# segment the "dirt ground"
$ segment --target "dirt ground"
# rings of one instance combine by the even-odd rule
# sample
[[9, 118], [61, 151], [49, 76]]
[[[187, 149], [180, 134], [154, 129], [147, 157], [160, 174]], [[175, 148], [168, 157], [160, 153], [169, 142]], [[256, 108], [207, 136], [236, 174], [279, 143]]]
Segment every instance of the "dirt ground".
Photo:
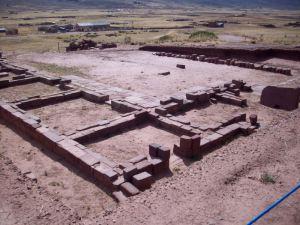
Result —
[[[267, 85], [284, 82], [292, 78], [279, 74], [224, 65], [218, 65], [202, 62], [197, 62], [185, 59], [162, 57], [153, 55], [152, 52], [144, 52], [135, 50], [121, 49], [119, 50], [108, 50], [100, 51], [98, 50], [92, 51], [60, 54], [56, 53], [34, 54], [26, 54], [18, 56], [18, 60], [23, 61], [26, 65], [26, 62], [38, 62], [52, 64], [64, 67], [75, 67], [92, 79], [105, 84], [137, 92], [156, 97], [161, 97], [165, 95], [170, 95], [182, 90], [197, 86], [209, 87], [222, 84], [233, 79], [245, 79], [249, 84], [263, 85]], [[176, 64], [186, 64], [186, 70], [176, 68]], [[157, 74], [168, 71], [172, 74], [168, 76], [162, 76]], [[295, 64], [295, 62], [289, 61]]]
[[209, 125], [216, 122], [220, 122], [223, 119], [229, 118], [236, 113], [240, 112], [242, 109], [241, 107], [229, 105], [227, 104], [220, 103], [216, 104], [213, 104], [205, 106], [205, 107], [193, 109], [183, 113], [176, 115], [176, 117], [187, 121], [190, 121], [192, 125]]
[[[106, 224], [203, 224], [218, 225], [244, 224], [270, 204], [288, 191], [299, 182], [300, 177], [299, 136], [300, 132], [299, 127], [300, 109], [291, 113], [276, 112], [281, 115], [281, 119], [261, 129], [255, 134], [249, 137], [242, 137], [206, 156], [200, 161], [195, 162], [187, 168], [178, 168], [177, 173], [172, 177], [163, 179], [154, 184], [153, 188], [131, 199], [130, 203], [124, 204], [117, 208], [109, 215], [98, 220]], [[282, 225], [286, 224], [295, 225], [300, 223], [299, 211], [300, 207], [300, 193], [299, 191], [255, 224], [275, 224]], [[270, 174], [276, 178], [275, 184], [265, 184], [261, 182], [261, 177], [264, 172]]]
[[153, 143], [157, 143], [169, 148], [172, 149], [174, 144], [178, 144], [179, 138], [175, 135], [171, 133], [155, 127], [150, 125], [143, 125], [131, 130], [126, 132], [126, 131], [115, 136], [108, 138], [104, 140], [98, 140], [97, 142], [87, 145], [88, 147], [112, 160], [117, 163], [125, 162], [141, 154], [147, 155], [149, 151], [149, 144]]
[[12, 73], [8, 73], [8, 76], [2, 77], [0, 77], [0, 80], [12, 80], [12, 77], [15, 75]]
[[56, 129], [62, 133], [75, 130], [78, 128], [82, 128], [87, 126], [92, 125], [103, 120], [112, 119], [121, 114], [119, 112], [113, 111], [109, 105], [103, 104], [97, 104], [86, 100], [82, 98], [72, 100], [43, 107], [31, 110], [30, 112], [40, 117], [43, 122], [51, 127], [51, 128]]
[[[92, 224], [93, 217], [116, 204], [112, 198], [110, 198], [105, 189], [94, 184], [92, 180], [54, 154], [48, 151], [27, 137], [6, 126], [4, 121], [0, 120], [0, 139], [1, 173], [0, 178], [1, 182], [0, 199], [0, 212], [8, 212], [6, 213], [0, 213], [0, 224], [72, 224], [74, 219], [75, 224], [82, 224]], [[20, 173], [25, 174], [31, 172], [37, 180], [36, 185], [27, 191], [27, 183], [19, 179]], [[10, 165], [19, 168], [13, 170], [6, 166], [3, 157], [7, 158], [11, 161]], [[68, 210], [57, 210], [58, 205], [68, 208]], [[12, 183], [14, 188], [8, 188]], [[28, 182], [31, 186], [34, 182]], [[41, 188], [41, 194], [37, 193]], [[44, 215], [38, 218], [39, 214]], [[18, 194], [24, 192], [26, 194]]]
[[[24, 135], [7, 126], [6, 122], [0, 119], [0, 180], [1, 184], [0, 193], [0, 224], [156, 224], [192, 224], [227, 225], [244, 224], [271, 203], [287, 192], [300, 181], [300, 108], [291, 112], [267, 108], [259, 104], [260, 92], [266, 84], [280, 84], [286, 86], [300, 86], [299, 69], [295, 62], [276, 59], [268, 60], [273, 64], [290, 65], [294, 69], [292, 77], [267, 72], [196, 62], [180, 59], [157, 57], [148, 52], [128, 51], [122, 50], [96, 51], [61, 54], [54, 53], [21, 55], [16, 58], [21, 65], [32, 60], [60, 65], [80, 68], [90, 80], [142, 93], [160, 98], [164, 95], [174, 94], [181, 90], [198, 86], [209, 86], [235, 79], [242, 79], [253, 85], [254, 93], [242, 93], [248, 100], [248, 108], [229, 107], [223, 104], [217, 104], [199, 111], [193, 110], [182, 115], [195, 122], [206, 122], [198, 116], [214, 119], [237, 112], [256, 113], [262, 126], [255, 133], [246, 137], [240, 137], [199, 159], [186, 164], [176, 164], [171, 175], [156, 181], [152, 188], [130, 199], [122, 204], [118, 204], [108, 195], [107, 190], [55, 155]], [[150, 143], [157, 142], [170, 147], [179, 140], [177, 136], [151, 126], [146, 125], [88, 145], [96, 151], [116, 161], [129, 159], [140, 153], [146, 153]], [[84, 100], [78, 99], [33, 110], [47, 124], [62, 131], [117, 116], [114, 111]], [[298, 191], [264, 217], [256, 224], [296, 225], [300, 224], [300, 192]], [[8, 93], [3, 89], [0, 93], [1, 97], [20, 95], [27, 89], [17, 91]], [[187, 64], [187, 70], [180, 70], [175, 67], [177, 63]], [[161, 77], [156, 73], [170, 71], [171, 76]], [[37, 88], [31, 88], [29, 94], [38, 94]], [[26, 174], [36, 178], [36, 182], [21, 175]], [[271, 178], [269, 184], [262, 178], [264, 174]]]
[[29, 97], [33, 96], [42, 95], [53, 94], [59, 92], [59, 90], [57, 87], [48, 85], [38, 82], [30, 84], [22, 85], [21, 85], [13, 87], [3, 88], [5, 89], [0, 89], [0, 97], [8, 101], [14, 101], [23, 99]]

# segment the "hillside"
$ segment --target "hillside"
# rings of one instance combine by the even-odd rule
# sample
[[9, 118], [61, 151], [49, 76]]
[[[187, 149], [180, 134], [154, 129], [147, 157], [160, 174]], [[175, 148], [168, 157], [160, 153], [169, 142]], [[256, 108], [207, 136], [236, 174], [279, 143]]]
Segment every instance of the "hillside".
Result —
[[151, 1], [143, 0], [78, 0], [0, 0], [0, 6], [2, 10], [17, 9], [23, 9], [56, 8], [60, 8], [64, 7], [69, 8], [75, 8], [79, 7], [84, 8], [92, 8], [96, 7], [103, 8], [128, 8], [151, 7], [183, 7], [200, 6], [219, 7], [242, 8], [262, 8], [285, 9], [300, 9], [300, 0], [277, 0], [273, 1], [263, 0], [249, 0], [245, 1], [235, 0], [229, 0], [225, 1], [221, 0], [184, 0], [186, 1], [178, 0], [149, 0]]

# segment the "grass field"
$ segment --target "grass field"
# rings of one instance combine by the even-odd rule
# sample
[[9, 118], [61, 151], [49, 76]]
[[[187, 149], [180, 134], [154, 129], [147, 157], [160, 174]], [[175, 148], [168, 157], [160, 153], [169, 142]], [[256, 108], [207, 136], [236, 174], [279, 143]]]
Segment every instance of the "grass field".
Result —
[[[37, 12], [31, 11], [14, 14], [10, 14], [5, 12], [0, 13], [1, 20], [0, 27], [15, 27], [19, 29], [19, 36], [12, 36], [0, 35], [0, 48], [2, 51], [17, 52], [37, 52], [58, 51], [58, 44], [62, 51], [71, 40], [84, 39], [92, 39], [98, 42], [110, 42], [123, 43], [129, 41], [134, 44], [159, 43], [226, 44], [231, 44], [231, 40], [220, 39], [218, 35], [232, 35], [240, 38], [242, 44], [295, 45], [300, 45], [300, 28], [290, 27], [284, 25], [290, 22], [300, 21], [299, 12], [285, 11], [278, 11], [258, 12], [250, 11], [246, 12], [242, 11], [210, 11], [206, 10], [200, 11], [198, 10], [186, 12], [178, 10], [143, 10], [127, 10], [113, 12], [94, 10], [77, 10], [45, 11]], [[38, 24], [42, 22], [54, 22], [57, 24], [74, 24], [78, 22], [94, 21], [96, 20], [105, 20], [115, 24], [119, 27], [125, 26], [134, 28], [133, 30], [121, 31], [103, 31], [90, 34], [84, 33], [45, 34], [37, 30]], [[209, 28], [202, 25], [205, 22], [219, 20], [226, 21], [225, 28]], [[260, 26], [264, 24], [272, 24], [277, 28], [267, 28]], [[170, 29], [184, 26], [193, 26], [193, 28], [185, 29]], [[31, 24], [31, 26], [23, 27], [17, 25], [22, 23]], [[72, 16], [75, 18], [60, 18], [63, 16]], [[181, 22], [180, 19], [186, 19]]]

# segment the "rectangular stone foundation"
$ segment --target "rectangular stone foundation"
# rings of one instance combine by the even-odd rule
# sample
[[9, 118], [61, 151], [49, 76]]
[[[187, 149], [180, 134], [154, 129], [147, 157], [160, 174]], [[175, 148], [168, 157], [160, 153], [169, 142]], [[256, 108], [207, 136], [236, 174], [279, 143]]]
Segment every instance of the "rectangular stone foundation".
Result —
[[148, 155], [149, 149], [149, 144], [154, 143], [159, 143], [159, 144], [170, 148], [179, 141], [179, 137], [175, 135], [164, 130], [160, 129], [148, 124], [144, 125], [141, 125], [131, 130], [125, 131], [114, 136], [109, 138], [104, 138], [100, 139], [96, 142], [90, 143], [86, 145], [88, 147], [101, 154], [118, 163], [126, 162], [140, 154]]

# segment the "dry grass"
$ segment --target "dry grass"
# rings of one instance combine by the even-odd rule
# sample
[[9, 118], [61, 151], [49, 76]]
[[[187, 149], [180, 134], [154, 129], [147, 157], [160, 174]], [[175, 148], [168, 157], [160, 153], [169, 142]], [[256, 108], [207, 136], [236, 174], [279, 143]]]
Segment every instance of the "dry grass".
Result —
[[[220, 43], [226, 44], [226, 41], [217, 40], [217, 36], [223, 34], [228, 34], [243, 37], [241, 43], [247, 43], [285, 45], [300, 45], [300, 29], [285, 27], [285, 24], [296, 21], [300, 12], [291, 12], [285, 11], [279, 12], [256, 12], [248, 11], [247, 15], [242, 17], [236, 17], [241, 12], [229, 11], [223, 11], [219, 13], [208, 11], [195, 11], [193, 16], [179, 10], [157, 10], [153, 11], [144, 9], [146, 10], [125, 11], [110, 13], [106, 11], [90, 10], [83, 10], [73, 11], [69, 10], [38, 12], [20, 12], [17, 14], [0, 13], [0, 17], [4, 16], [8, 16], [7, 20], [2, 18], [0, 26], [13, 27], [17, 27], [19, 23], [29, 23], [34, 25], [29, 27], [19, 27], [19, 36], [0, 36], [0, 50], [6, 51], [29, 52], [37, 52], [58, 51], [58, 41], [62, 52], [71, 40], [86, 38], [92, 39], [98, 42], [109, 42], [124, 43], [126, 38], [130, 38], [132, 44], [137, 44], [170, 42], [183, 43], [206, 42], [215, 44]], [[116, 26], [122, 27], [145, 28], [145, 30], [111, 31], [105, 31], [93, 33], [89, 36], [85, 33], [45, 34], [38, 32], [36, 24], [47, 21], [55, 22], [59, 24], [75, 23], [85, 21], [94, 21], [96, 20], [105, 20], [116, 23], [123, 23]], [[228, 21], [224, 29], [207, 28], [200, 25], [203, 21], [213, 21], [215, 20], [224, 20]], [[193, 29], [155, 29], [159, 27], [171, 28], [190, 25], [193, 22], [197, 24]], [[262, 23], [274, 24], [276, 28], [272, 29], [261, 27]], [[76, 18], [52, 18], [48, 19], [39, 17], [50, 17], [66, 16], [76, 16]], [[174, 18], [188, 18], [193, 21], [173, 21]], [[27, 17], [34, 18], [31, 20], [22, 20]]]
[[71, 75], [75, 75], [83, 77], [86, 76], [85, 74], [81, 72], [78, 68], [74, 67], [69, 67], [59, 66], [54, 64], [50, 64], [37, 62], [30, 62], [29, 64], [35, 68], [40, 71], [45, 71], [54, 75], [58, 76]]

